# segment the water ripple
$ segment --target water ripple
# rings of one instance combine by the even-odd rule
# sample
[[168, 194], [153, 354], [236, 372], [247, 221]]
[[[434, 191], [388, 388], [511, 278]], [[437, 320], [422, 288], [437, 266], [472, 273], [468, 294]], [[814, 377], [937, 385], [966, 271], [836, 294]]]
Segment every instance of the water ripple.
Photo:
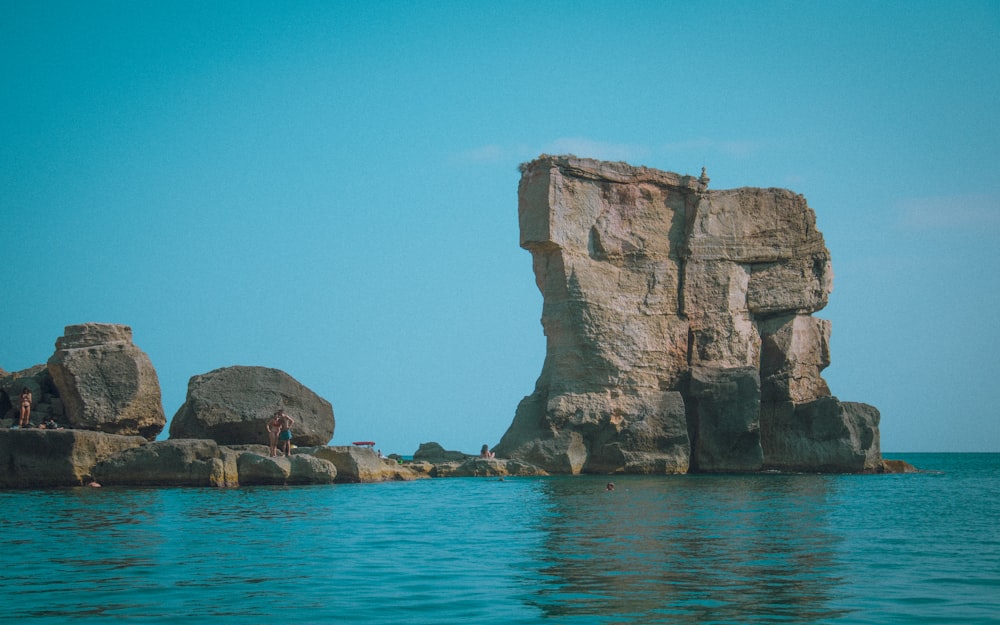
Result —
[[404, 483], [283, 488], [203, 489], [75, 489], [0, 493], [8, 524], [0, 542], [6, 565], [0, 569], [6, 619], [33, 624], [115, 619], [151, 623], [351, 623], [438, 624], [463, 623], [561, 624], [888, 623], [992, 623], [1000, 609], [1000, 532], [997, 527], [1000, 455], [981, 458], [927, 457], [941, 473], [900, 476], [817, 476], [809, 475], [620, 477], [613, 492], [604, 491], [605, 478], [454, 479]]

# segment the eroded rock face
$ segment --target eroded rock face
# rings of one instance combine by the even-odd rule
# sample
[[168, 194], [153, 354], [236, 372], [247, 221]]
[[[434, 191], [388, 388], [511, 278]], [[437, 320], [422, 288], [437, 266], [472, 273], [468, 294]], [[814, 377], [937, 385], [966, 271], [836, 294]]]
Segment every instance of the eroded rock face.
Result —
[[213, 440], [160, 441], [124, 451], [106, 460], [94, 468], [94, 477], [104, 485], [152, 486], [208, 486], [221, 487], [238, 485], [237, 453], [225, 453]]
[[148, 356], [132, 342], [132, 331], [128, 325], [88, 323], [66, 326], [64, 335], [56, 340], [56, 352], [48, 359], [47, 368], [61, 400], [67, 424], [71, 427], [124, 435], [140, 435], [151, 441], [161, 432], [166, 423], [157, 374]]
[[543, 296], [542, 323], [547, 340], [546, 358], [534, 392], [519, 404], [513, 423], [494, 451], [561, 473], [598, 472], [661, 473], [695, 471], [754, 471], [770, 467], [811, 467], [817, 470], [853, 471], [871, 467], [879, 459], [878, 414], [874, 408], [857, 409], [834, 399], [820, 373], [829, 363], [829, 322], [810, 316], [825, 306], [832, 288], [831, 258], [804, 197], [784, 189], [707, 190], [708, 179], [586, 159], [544, 156], [523, 166], [519, 194], [521, 245], [532, 253], [536, 283]]
[[126, 450], [139, 447], [146, 443], [146, 439], [140, 436], [124, 436], [84, 430], [0, 429], [0, 466], [5, 467], [0, 473], [0, 488], [29, 488], [79, 486], [86, 484], [98, 464]]
[[294, 419], [292, 444], [299, 446], [312, 446], [325, 445], [332, 439], [335, 427], [334, 413], [330, 403], [310, 390], [283, 371], [262, 367], [233, 366], [216, 370], [190, 378], [186, 400], [171, 421], [169, 433], [171, 439], [199, 438], [211, 439], [223, 445], [256, 444], [268, 445], [269, 441], [265, 423], [277, 410], [282, 409]]

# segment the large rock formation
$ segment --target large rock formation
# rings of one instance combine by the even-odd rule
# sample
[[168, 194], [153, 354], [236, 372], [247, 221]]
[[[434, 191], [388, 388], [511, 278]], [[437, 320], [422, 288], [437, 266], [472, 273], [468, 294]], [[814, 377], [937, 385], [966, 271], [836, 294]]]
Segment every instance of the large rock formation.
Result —
[[63, 405], [67, 424], [75, 428], [95, 430], [113, 434], [128, 435], [138, 434], [151, 441], [161, 432], [166, 423], [157, 374], [148, 356], [132, 343], [132, 330], [128, 325], [87, 323], [65, 327], [65, 335], [56, 340], [56, 352], [49, 358], [47, 367]]
[[570, 157], [542, 157], [523, 166], [519, 194], [521, 245], [532, 253], [536, 283], [543, 296], [542, 323], [547, 340], [546, 358], [534, 392], [519, 403], [514, 421], [496, 448], [496, 455], [521, 459], [553, 472], [631, 472], [635, 473], [753, 471], [767, 468], [855, 472], [874, 468], [879, 463], [878, 412], [870, 406], [838, 402], [819, 373], [829, 364], [829, 322], [810, 316], [825, 306], [833, 285], [830, 257], [805, 198], [784, 189], [707, 190], [709, 180], [632, 166]]
[[186, 400], [172, 419], [169, 431], [170, 439], [199, 438], [213, 439], [220, 444], [231, 445], [256, 443], [269, 444], [266, 422], [277, 410], [282, 409], [294, 419], [292, 443], [298, 446], [313, 446], [326, 445], [333, 437], [335, 426], [334, 412], [330, 403], [307, 388], [283, 371], [262, 367], [234, 366], [216, 370], [190, 378]]

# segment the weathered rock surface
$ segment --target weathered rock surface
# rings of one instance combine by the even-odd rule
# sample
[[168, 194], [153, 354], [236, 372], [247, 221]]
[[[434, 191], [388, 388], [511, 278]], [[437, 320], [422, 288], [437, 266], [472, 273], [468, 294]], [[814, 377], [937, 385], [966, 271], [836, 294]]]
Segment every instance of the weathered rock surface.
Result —
[[421, 444], [413, 456], [413, 461], [424, 462], [434, 464], [446, 462], [463, 461], [472, 456], [459, 451], [445, 450], [438, 442], [427, 442]]
[[24, 370], [12, 373], [3, 372], [0, 376], [0, 427], [8, 427], [17, 422], [19, 415], [19, 400], [22, 390], [26, 387], [32, 392], [32, 404], [30, 421], [34, 426], [50, 419], [60, 424], [65, 424], [65, 420], [63, 404], [46, 365], [39, 364]]
[[147, 443], [145, 437], [116, 435], [92, 431], [63, 429], [59, 430], [25, 429], [13, 430], [1, 429], [0, 434], [0, 466], [5, 467], [0, 473], [0, 488], [28, 488], [80, 486], [86, 483], [86, 478], [93, 475], [96, 466], [101, 462], [126, 450], [139, 447]]
[[331, 484], [336, 481], [337, 468], [329, 461], [307, 455], [268, 458], [268, 447], [263, 445], [221, 446], [211, 439], [178, 439], [150, 443], [112, 456], [94, 468], [93, 476], [105, 486], [176, 486], [229, 487], [253, 485], [284, 485]]
[[286, 485], [331, 484], [335, 482], [338, 474], [337, 466], [327, 460], [309, 455], [294, 455], [290, 457], [270, 457], [255, 453], [244, 453], [239, 456], [238, 466], [241, 485]]
[[186, 400], [171, 421], [169, 433], [171, 439], [208, 438], [224, 445], [252, 444], [269, 444], [266, 423], [278, 409], [283, 409], [295, 420], [292, 443], [298, 446], [313, 446], [324, 445], [332, 439], [335, 427], [334, 413], [331, 404], [284, 372], [276, 369], [261, 367], [235, 366], [219, 369], [192, 377], [189, 382]]
[[747, 188], [709, 192], [708, 179], [586, 159], [544, 156], [523, 166], [519, 194], [520, 244], [532, 254], [536, 283], [543, 296], [542, 324], [547, 340], [546, 358], [534, 391], [519, 404], [513, 423], [495, 449], [498, 456], [520, 459], [554, 473], [611, 472], [644, 473], [750, 471], [772, 468], [848, 471], [871, 470], [879, 460], [878, 411], [868, 405], [841, 403], [833, 398], [820, 372], [829, 364], [829, 322], [810, 316], [825, 306], [832, 288], [831, 258], [804, 197], [787, 190]]
[[322, 446], [310, 448], [298, 448], [293, 451], [293, 459], [301, 454], [310, 455], [328, 461], [337, 467], [337, 482], [348, 483], [394, 481], [408, 481], [427, 476], [393, 460], [379, 457], [371, 448], [355, 446]]
[[454, 461], [435, 465], [430, 472], [431, 477], [496, 477], [519, 476], [545, 476], [549, 473], [534, 465], [516, 460], [492, 458], [485, 458], [473, 457], [462, 462]]
[[87, 323], [65, 327], [65, 335], [56, 341], [56, 351], [48, 361], [47, 367], [63, 405], [67, 425], [75, 428], [96, 430], [108, 433], [127, 435], [138, 434], [151, 441], [161, 432], [166, 423], [157, 374], [146, 354], [132, 343], [132, 329], [127, 325]]
[[133, 449], [129, 449], [107, 459], [95, 467], [93, 474], [97, 481], [105, 485], [148, 486], [235, 486], [239, 484], [236, 453], [226, 453], [213, 440], [186, 440], [153, 442]]

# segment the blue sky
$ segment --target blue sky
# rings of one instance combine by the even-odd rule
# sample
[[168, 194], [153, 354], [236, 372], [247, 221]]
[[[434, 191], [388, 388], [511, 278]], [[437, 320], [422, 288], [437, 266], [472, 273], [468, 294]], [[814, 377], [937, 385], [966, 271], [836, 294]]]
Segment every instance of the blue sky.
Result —
[[835, 279], [830, 305], [818, 315], [832, 321], [832, 366], [824, 373], [836, 397], [879, 407], [884, 451], [1000, 451], [995, 389], [1000, 362], [1000, 2], [332, 2], [7, 2], [0, 3], [0, 214], [6, 227], [0, 262], [6, 282], [0, 367], [12, 372], [47, 360], [66, 325], [92, 321], [128, 324], [157, 369], [168, 419], [181, 406], [189, 377], [228, 365], [260, 365], [284, 370], [333, 404], [337, 420], [334, 444], [371, 438], [386, 452], [410, 453], [427, 440], [470, 452], [499, 440], [542, 369], [544, 341], [530, 255], [517, 246], [517, 165], [542, 153], [571, 153], [694, 175], [706, 166], [714, 188], [785, 187], [807, 196], [832, 254]]

